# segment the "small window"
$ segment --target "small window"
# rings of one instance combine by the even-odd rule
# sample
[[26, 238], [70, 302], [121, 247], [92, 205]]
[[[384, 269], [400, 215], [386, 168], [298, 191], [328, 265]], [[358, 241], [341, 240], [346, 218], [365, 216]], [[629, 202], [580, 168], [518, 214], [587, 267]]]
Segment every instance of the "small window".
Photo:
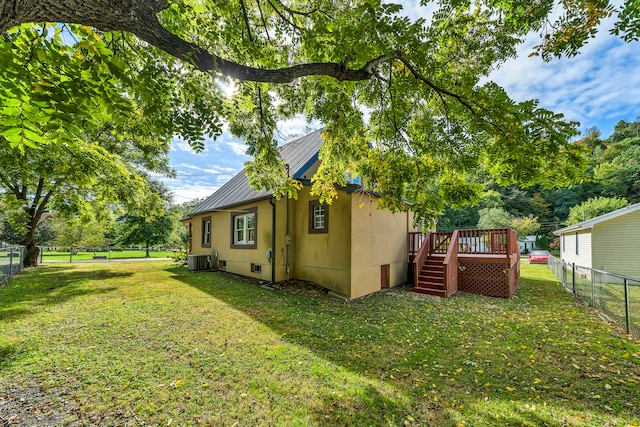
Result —
[[262, 265], [258, 264], [251, 263], [251, 272], [254, 273], [261, 274], [262, 272]]
[[211, 216], [207, 216], [202, 219], [202, 235], [201, 246], [204, 247], [210, 248], [211, 246]]
[[256, 248], [257, 246], [256, 238], [257, 226], [257, 208], [246, 209], [243, 213], [236, 213], [232, 214], [231, 247], [234, 248]]
[[218, 266], [220, 270], [226, 270], [227, 264], [226, 260], [219, 260]]
[[328, 220], [329, 209], [328, 205], [322, 204], [318, 200], [314, 201], [309, 201], [309, 234], [328, 233]]
[[317, 230], [320, 230], [325, 228], [325, 209], [324, 205], [317, 205], [313, 206], [313, 228]]
[[347, 184], [363, 185], [362, 184], [362, 180], [360, 176], [355, 176], [354, 172], [350, 172], [344, 175]]

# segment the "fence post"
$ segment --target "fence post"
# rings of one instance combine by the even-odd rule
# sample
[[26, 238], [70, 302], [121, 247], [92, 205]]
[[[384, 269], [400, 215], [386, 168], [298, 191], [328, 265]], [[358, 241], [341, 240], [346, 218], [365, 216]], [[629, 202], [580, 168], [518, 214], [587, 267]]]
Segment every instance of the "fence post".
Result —
[[44, 246], [43, 246], [41, 247], [40, 248], [40, 264], [44, 263], [43, 262], [43, 258]]
[[575, 296], [575, 263], [572, 263], [572, 291]]
[[628, 279], [624, 277], [624, 287], [625, 307], [625, 311], [626, 329], [626, 333], [629, 334], [631, 333], [630, 329], [630, 325], [629, 304], [629, 300], [628, 283]]
[[12, 268], [13, 260], [13, 247], [11, 247], [10, 250], [10, 260], [9, 277], [8, 275], [9, 279], [7, 280], [10, 280], [13, 275], [13, 266]]
[[594, 307], [595, 307], [595, 282], [594, 278], [595, 274], [592, 268], [591, 271], [591, 306]]

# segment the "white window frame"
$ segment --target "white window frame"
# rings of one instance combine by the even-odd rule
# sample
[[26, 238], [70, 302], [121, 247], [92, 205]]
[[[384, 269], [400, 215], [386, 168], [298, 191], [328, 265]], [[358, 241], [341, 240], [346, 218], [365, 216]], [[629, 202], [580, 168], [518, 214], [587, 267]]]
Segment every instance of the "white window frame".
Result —
[[[252, 212], [242, 215], [235, 215], [233, 219], [233, 245], [255, 245], [256, 241], [255, 237], [256, 235], [256, 212]], [[249, 227], [249, 220], [251, 217], [253, 221], [253, 227]], [[253, 231], [253, 239], [249, 239], [250, 231]], [[239, 220], [242, 220], [242, 228], [238, 227]], [[242, 236], [243, 237], [239, 238], [239, 232], [242, 232]]]
[[210, 216], [208, 217], [203, 218], [202, 223], [202, 239], [201, 243], [203, 247], [211, 247], [211, 234], [212, 220]]
[[321, 204], [313, 205], [313, 228], [316, 230], [324, 230], [326, 227], [326, 210], [325, 206]]

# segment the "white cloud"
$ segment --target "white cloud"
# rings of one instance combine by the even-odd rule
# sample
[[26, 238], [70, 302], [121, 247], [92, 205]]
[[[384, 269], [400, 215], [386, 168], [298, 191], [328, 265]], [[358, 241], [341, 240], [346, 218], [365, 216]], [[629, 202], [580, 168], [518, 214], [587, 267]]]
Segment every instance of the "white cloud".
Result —
[[277, 127], [278, 135], [286, 142], [290, 141], [296, 138], [310, 133], [322, 127], [322, 123], [316, 120], [309, 123], [303, 115], [298, 114], [294, 118], [279, 122]]
[[247, 146], [245, 143], [233, 141], [228, 141], [224, 143], [231, 149], [234, 154], [243, 156], [247, 156], [246, 154]]
[[182, 151], [192, 153], [194, 152], [191, 146], [185, 141], [184, 141], [177, 139], [173, 139], [171, 142], [171, 151]]
[[200, 198], [207, 198], [217, 190], [221, 186], [180, 186], [182, 187], [175, 188], [171, 191], [174, 196], [175, 203], [181, 203], [192, 200]]
[[637, 54], [638, 44], [626, 43], [614, 38], [605, 32], [601, 34], [577, 57], [556, 59], [547, 64], [537, 57], [526, 57], [532, 50], [533, 40], [520, 47], [518, 58], [507, 62], [498, 70], [491, 74], [490, 78], [505, 88], [511, 97], [518, 101], [535, 98], [540, 100], [540, 105], [559, 113], [563, 113], [568, 119], [580, 121], [582, 128], [597, 126], [603, 131], [603, 135], [607, 137], [610, 132], [611, 120], [632, 119], [640, 113], [640, 74], [635, 71], [640, 67], [640, 58]]
[[229, 181], [236, 174], [226, 174], [224, 175], [220, 175], [216, 177], [216, 182], [222, 185]]

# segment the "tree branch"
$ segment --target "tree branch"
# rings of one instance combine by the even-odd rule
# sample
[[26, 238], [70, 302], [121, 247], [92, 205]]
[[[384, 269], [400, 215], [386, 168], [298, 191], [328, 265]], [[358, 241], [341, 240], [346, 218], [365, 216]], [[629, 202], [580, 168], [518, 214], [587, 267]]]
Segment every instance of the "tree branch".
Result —
[[36, 191], [31, 206], [31, 210], [35, 211], [37, 206], [38, 206], [44, 185], [44, 178], [40, 177]]
[[103, 31], [126, 31], [134, 34], [143, 40], [177, 58], [193, 65], [203, 72], [213, 71], [235, 79], [258, 82], [277, 83], [289, 83], [298, 78], [315, 75], [324, 75], [342, 81], [360, 81], [372, 78], [370, 63], [359, 69], [348, 69], [343, 64], [330, 62], [301, 64], [272, 70], [254, 68], [221, 58], [196, 45], [181, 38], [164, 28], [157, 18], [157, 14], [168, 7], [168, 0], [134, 0], [122, 1], [102, 0], [0, 0], [0, 33], [22, 23], [51, 21], [81, 24], [91, 26]]
[[253, 37], [251, 32], [251, 28], [249, 19], [245, 5], [244, 0], [239, 0], [246, 28], [247, 28], [247, 32], [249, 41], [253, 43]]

